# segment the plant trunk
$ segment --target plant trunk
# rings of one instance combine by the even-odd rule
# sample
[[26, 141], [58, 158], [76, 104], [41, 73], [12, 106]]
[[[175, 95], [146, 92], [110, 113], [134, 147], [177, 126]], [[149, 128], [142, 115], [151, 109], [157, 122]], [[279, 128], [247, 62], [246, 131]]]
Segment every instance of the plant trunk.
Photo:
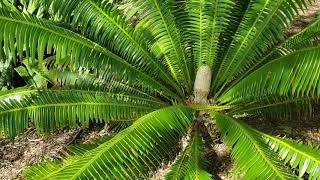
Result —
[[204, 66], [201, 66], [197, 72], [197, 73], [194, 85], [194, 93], [193, 91], [194, 99], [194, 103], [199, 104], [207, 103], [208, 101], [208, 94], [209, 96], [211, 82], [212, 74], [210, 66], [206, 65], [202, 65]]

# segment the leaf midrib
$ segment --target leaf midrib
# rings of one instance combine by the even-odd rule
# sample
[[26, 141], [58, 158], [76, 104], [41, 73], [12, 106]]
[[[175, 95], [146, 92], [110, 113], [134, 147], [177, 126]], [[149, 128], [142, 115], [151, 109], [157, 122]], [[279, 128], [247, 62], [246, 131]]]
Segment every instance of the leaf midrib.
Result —
[[39, 91], [40, 92], [77, 92], [86, 94], [101, 95], [107, 95], [120, 97], [129, 98], [146, 101], [156, 103], [160, 105], [166, 105], [166, 104], [162, 102], [149, 99], [148, 99], [141, 97], [134, 96], [130, 95], [113, 93], [108, 92], [94, 91], [83, 90], [73, 89], [65, 89], [53, 90], [49, 90], [41, 91], [41, 89], [34, 89], [32, 90], [20, 91], [7, 94], [0, 96], [0, 100], [6, 98], [7, 98], [13, 95], [17, 95], [19, 94], [23, 95], [30, 94], [30, 93]]
[[200, 31], [199, 32], [199, 39], [200, 37], [199, 43], [199, 47], [200, 51], [199, 56], [199, 68], [202, 64], [203, 62], [202, 58], [203, 60], [203, 50], [204, 52], [203, 47], [203, 7], [204, 9], [203, 5], [204, 1], [202, 0], [200, 0], [199, 3], [200, 4], [199, 7], [200, 5], [199, 10], [200, 12], [199, 17], [200, 15], [199, 20], [200, 18], [199, 22], [200, 20], [199, 27]]
[[[282, 48], [286, 50], [289, 48], [285, 47], [291, 40], [306, 32], [310, 28], [312, 28], [320, 23], [320, 19], [319, 19], [312, 24], [301, 31], [299, 33], [295, 34], [280, 44], [274, 49], [271, 51], [259, 61], [253, 66], [250, 68], [234, 82], [226, 89], [226, 92], [230, 90], [232, 88], [239, 82], [247, 76], [251, 72], [266, 60], [272, 55], [278, 51]], [[307, 37], [306, 39], [308, 39]]]
[[313, 161], [318, 163], [319, 165], [320, 163], [320, 159], [317, 159], [310, 155], [305, 153], [306, 152], [300, 151], [301, 150], [295, 148], [289, 144], [283, 141], [282, 142], [280, 138], [276, 138], [274, 137], [259, 131], [255, 130], [257, 132], [270, 139], [271, 139], [279, 144], [281, 144], [289, 149], [290, 149], [295, 152], [297, 152], [302, 155], [308, 158], [309, 159], [313, 160]]
[[[154, 4], [155, 4], [162, 21], [165, 28], [169, 37], [170, 41], [175, 52], [177, 58], [179, 58], [179, 54], [175, 43], [173, 42], [173, 38], [168, 26], [163, 15], [160, 7], [157, 0], [153, 0]], [[190, 82], [191, 84], [190, 73], [187, 67], [186, 66], [187, 63], [186, 60], [185, 56], [182, 54], [183, 57], [182, 58], [185, 64], [184, 65], [184, 69], [186, 70], [186, 74], [184, 73], [185, 74], [187, 79], [188, 79], [187, 82], [190, 86], [191, 88]], [[189, 91], [189, 88], [186, 90]]]
[[[102, 144], [99, 146], [103, 146], [107, 144], [107, 146], [97, 150], [99, 150], [99, 153], [98, 153], [91, 158], [90, 157], [90, 161], [80, 168], [70, 179], [75, 179], [83, 172], [97, 159], [104, 153], [109, 149], [113, 147], [112, 146], [121, 141], [125, 138], [127, 134], [129, 134], [134, 131], [136, 131], [137, 127], [146, 126], [147, 122], [151, 119], [148, 117], [152, 117], [158, 119], [153, 115], [155, 114], [150, 114], [141, 118], [144, 118], [137, 121], [136, 122], [136, 123], [129, 127], [131, 129], [127, 129], [123, 131], [118, 134], [120, 137], [111, 142], [109, 141]], [[42, 179], [47, 179], [51, 177], [64, 169], [64, 167], [61, 167], [61, 168], [53, 172], [47, 176]], [[174, 109], [181, 108], [178, 106], [174, 106], [176, 107], [171, 107], [167, 109], [165, 110], [171, 110]], [[164, 111], [165, 111], [164, 109], [157, 112], [160, 113]]]
[[131, 105], [129, 104], [120, 104], [120, 101], [119, 104], [115, 103], [104, 103], [90, 102], [82, 101], [84, 102], [70, 103], [63, 103], [47, 104], [31, 106], [21, 108], [11, 109], [6, 111], [2, 111], [1, 110], [0, 115], [7, 113], [10, 113], [25, 110], [32, 110], [40, 108], [56, 107], [71, 106], [87, 105], [98, 106], [107, 106], [105, 105], [113, 106], [130, 107], [134, 107], [144, 109], [154, 110], [154, 108], [150, 107], [135, 105], [136, 104]]
[[132, 42], [141, 50], [142, 50], [145, 55], [146, 56], [147, 56], [149, 60], [153, 61], [152, 62], [155, 66], [161, 73], [161, 74], [165, 76], [166, 80], [168, 80], [172, 86], [173, 85], [181, 94], [181, 91], [171, 79], [172, 78], [169, 78], [168, 74], [164, 72], [162, 68], [157, 64], [147, 51], [135, 40], [128, 34], [126, 30], [121, 27], [118, 23], [106, 13], [96, 4], [93, 1], [89, 0], [85, 0], [87, 1], [91, 4], [103, 14], [108, 20], [112, 22], [113, 26], [114, 25], [124, 33], [130, 40]]
[[[272, 18], [275, 13], [277, 12], [279, 6], [280, 7], [282, 4], [283, 0], [280, 1], [282, 2], [278, 4], [278, 7], [273, 10], [272, 15], [268, 16], [270, 17], [265, 22], [262, 29], [261, 27], [260, 29], [256, 35], [256, 38], [250, 42], [250, 48], [247, 47], [247, 51], [244, 53], [243, 54], [241, 59], [238, 64], [235, 69], [231, 74], [232, 76], [229, 75], [229, 77], [232, 77], [237, 68], [242, 64], [242, 61], [245, 56], [249, 51], [248, 50], [251, 49], [251, 46], [256, 42], [257, 36], [258, 38], [267, 25]], [[231, 61], [232, 62], [236, 59], [237, 55], [240, 51], [241, 50], [243, 45], [244, 45], [245, 40], [243, 40], [240, 46], [237, 50]], [[246, 36], [245, 39], [249, 39], [248, 38], [251, 32], [255, 26], [255, 25], [259, 20], [259, 18], [256, 18], [256, 19], [253, 26], [251, 27]], [[227, 84], [228, 82], [228, 77], [225, 82], [223, 84], [221, 89], [220, 89], [215, 97], [219, 96], [221, 92]], [[261, 12], [259, 13], [259, 17], [265, 11], [262, 11], [266, 8], [269, 2], [269, 0], [267, 0], [265, 5]], [[229, 69], [232, 64], [233, 63], [229, 63], [228, 67], [227, 67], [225, 72]], [[225, 74], [224, 72], [223, 76], [224, 75], [223, 77], [225, 77]], [[220, 73], [220, 68], [219, 71]]]
[[[214, 3], [214, 16], [212, 20], [212, 29], [210, 41], [210, 44], [208, 56], [211, 59], [207, 59], [207, 62], [211, 61], [211, 64], [207, 63], [213, 68], [213, 64], [216, 52], [217, 46], [217, 45], [216, 41], [219, 36], [216, 36], [217, 32], [216, 26], [217, 27], [218, 10], [218, 3], [216, 0]], [[221, 26], [220, 29], [222, 29]]]
[[42, 29], [58, 36], [63, 37], [67, 39], [69, 39], [83, 45], [84, 46], [88, 47], [87, 48], [96, 50], [102, 53], [107, 56], [109, 56], [113, 59], [129, 68], [134, 71], [137, 72], [142, 75], [146, 78], [150, 80], [159, 86], [162, 87], [172, 95], [177, 98], [179, 99], [180, 97], [178, 96], [173, 92], [152, 78], [144, 73], [143, 73], [136, 69], [134, 67], [118, 56], [109, 51], [102, 47], [98, 44], [83, 38], [77, 34], [75, 34], [72, 32], [68, 30], [52, 25], [53, 26], [58, 29], [61, 30], [66, 31], [70, 33], [74, 36], [76, 36], [84, 40], [85, 40], [93, 45], [93, 47], [88, 45], [87, 43], [84, 43], [80, 41], [79, 40], [63, 34], [58, 33], [49, 29], [45, 27], [43, 27], [35, 23], [32, 23], [26, 20], [25, 21], [21, 20], [14, 19], [3, 16], [0, 15], [0, 19], [4, 19], [3, 20], [17, 23], [24, 24]]
[[292, 53], [289, 55], [280, 57], [265, 64], [261, 67], [257, 69], [248, 75], [248, 76], [244, 78], [227, 91], [222, 94], [219, 99], [224, 99], [224, 96], [229, 94], [232, 90], [241, 84], [242, 81], [244, 81], [251, 76], [252, 76], [257, 72], [271, 64], [276, 63], [283, 60], [283, 59], [290, 58], [300, 53], [308, 53], [309, 51], [320, 50], [320, 47], [318, 46], [315, 47], [305, 48], [301, 50], [296, 51]]
[[200, 160], [198, 154], [199, 156], [199, 150], [198, 146], [199, 146], [198, 132], [195, 132], [194, 137], [195, 135], [194, 139], [195, 137], [194, 142], [194, 149], [195, 153], [194, 151], [195, 163], [195, 180], [200, 180], [200, 176], [199, 178], [200, 172]]
[[189, 146], [184, 152], [181, 158], [182, 158], [177, 167], [177, 170], [172, 179], [176, 180], [179, 179], [179, 176], [181, 172], [182, 171], [184, 166], [183, 165], [187, 159], [188, 158], [188, 154], [190, 154], [191, 148], [191, 146]]
[[[248, 46], [245, 48], [248, 49], [246, 52], [247, 53], [243, 53], [242, 57], [246, 57], [244, 56], [250, 51], [247, 51], [250, 50], [252, 45], [256, 42], [257, 36], [258, 38], [267, 25], [272, 18], [275, 13], [277, 12], [278, 8], [282, 4], [283, 0], [281, 0], [281, 3], [279, 3], [278, 7], [274, 9], [272, 13], [266, 21], [264, 21], [262, 28], [259, 28], [259, 30], [255, 35], [256, 38], [252, 40], [248, 48]], [[250, 29], [249, 34], [248, 32], [245, 38], [238, 49], [236, 53], [233, 57], [231, 61], [232, 63], [235, 60], [238, 54], [242, 48], [246, 41], [248, 39], [251, 32], [255, 27], [255, 26], [259, 21], [261, 19], [257, 18], [256, 19], [253, 25]], [[268, 5], [270, 0], [267, 0], [263, 8], [259, 14], [259, 18], [263, 13], [264, 15], [264, 10], [267, 6]], [[230, 63], [227, 69], [229, 69], [231, 65], [231, 63]], [[240, 64], [235, 67], [238, 67], [234, 69], [236, 69], [238, 68]], [[241, 58], [240, 62], [241, 62], [243, 58]], [[233, 73], [234, 72], [230, 73], [233, 74]]]
[[[268, 161], [270, 160], [268, 159], [260, 148], [260, 147], [256, 142], [250, 135], [246, 128], [243, 127], [240, 123], [235, 120], [232, 120], [236, 126], [238, 126], [241, 130], [242, 128], [242, 131], [247, 138], [250, 139], [250, 140], [256, 149], [265, 161], [266, 161], [276, 174], [284, 180], [285, 178], [278, 170], [278, 169], [274, 167], [272, 162]], [[229, 118], [231, 120], [228, 116], [227, 118]]]
[[[66, 29], [63, 29], [52, 24], [51, 25], [60, 30], [65, 31], [72, 34], [74, 36], [76, 36], [92, 44], [94, 46], [89, 46], [88, 44], [78, 40], [78, 39], [68, 36], [64, 34], [59, 33], [48, 28], [44, 26], [41, 26], [36, 23], [32, 23], [26, 20], [25, 21], [16, 19], [10, 18], [3, 16], [0, 15], [0, 19], [17, 23], [24, 24], [31, 26], [38, 27], [36, 28], [42, 29], [51, 33], [67, 39], [69, 39], [83, 45], [90, 49], [94, 49], [99, 51], [106, 55], [110, 55], [111, 56], [116, 60], [123, 64], [127, 64], [130, 65], [128, 63], [117, 60], [122, 58], [117, 56], [109, 51], [108, 51], [96, 43], [93, 42], [83, 38], [83, 37], [78, 35], [78, 34], [73, 33], [73, 32]], [[96, 49], [96, 47], [98, 48], [100, 49]]]
[[304, 97], [302, 98], [292, 99], [290, 100], [278, 102], [272, 104], [262, 105], [264, 106], [259, 106], [243, 110], [239, 111], [234, 110], [233, 112], [244, 112], [251, 111], [255, 110], [262, 109], [275, 106], [281, 105], [285, 104], [290, 103], [301, 101], [308, 100], [316, 99], [317, 98], [308, 97]]

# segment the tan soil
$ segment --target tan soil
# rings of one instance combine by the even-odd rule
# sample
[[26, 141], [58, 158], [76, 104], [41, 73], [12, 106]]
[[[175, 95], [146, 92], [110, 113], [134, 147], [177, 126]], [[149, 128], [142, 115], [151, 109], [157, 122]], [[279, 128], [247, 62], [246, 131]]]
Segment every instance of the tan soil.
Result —
[[73, 129], [67, 129], [59, 130], [47, 135], [37, 135], [33, 126], [31, 125], [23, 134], [16, 137], [13, 141], [7, 138], [0, 138], [0, 180], [19, 179], [23, 179], [21, 176], [21, 172], [28, 167], [39, 162], [44, 159], [54, 160], [62, 158], [60, 157], [61, 152], [65, 151], [67, 146], [71, 144], [86, 143], [90, 143], [98, 139], [106, 134], [105, 128], [101, 127], [94, 127], [88, 132], [79, 128]]
[[315, 3], [312, 5], [306, 10], [302, 10], [300, 15], [299, 15], [288, 29], [287, 32], [288, 35], [291, 35], [298, 32], [303, 28], [307, 26], [317, 15], [317, 12], [319, 12], [320, 6], [320, 0], [315, 0]]

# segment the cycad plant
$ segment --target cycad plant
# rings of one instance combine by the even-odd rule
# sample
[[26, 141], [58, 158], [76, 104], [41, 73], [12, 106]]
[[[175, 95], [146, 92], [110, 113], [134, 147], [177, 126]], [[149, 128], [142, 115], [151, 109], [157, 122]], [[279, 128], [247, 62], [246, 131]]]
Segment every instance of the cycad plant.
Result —
[[[31, 167], [22, 174], [28, 179], [147, 179], [163, 165], [164, 160], [171, 157], [181, 137], [188, 134], [190, 138], [189, 143], [180, 154], [166, 176], [167, 179], [214, 179], [204, 163], [216, 163], [205, 161], [202, 154], [204, 144], [201, 132], [203, 122], [201, 116], [210, 117], [221, 134], [221, 138], [232, 148], [232, 155], [234, 162], [234, 172], [244, 179], [297, 179], [308, 176], [311, 180], [320, 178], [320, 156], [318, 151], [295, 141], [272, 136], [252, 128], [236, 117], [261, 116], [272, 118], [286, 118], [290, 122], [290, 117], [309, 116], [320, 95], [320, 50], [318, 38], [320, 31], [320, 20], [316, 20], [300, 32], [287, 38], [284, 31], [301, 11], [313, 3], [312, 0], [127, 0], [138, 21], [128, 24], [126, 15], [119, 11], [115, 3], [104, 0], [37, 0], [21, 1], [19, 6], [15, 1], [2, 0], [0, 12], [0, 41], [7, 59], [13, 64], [38, 64], [34, 72], [50, 82], [43, 86], [33, 83], [26, 87], [0, 92], [0, 132], [12, 138], [23, 131], [31, 120], [40, 134], [64, 127], [87, 126], [91, 123], [103, 122], [110, 123], [126, 123], [130, 126], [107, 140], [95, 144], [69, 148], [69, 154], [63, 160], [52, 162], [48, 161]], [[29, 3], [29, 8], [20, 8]]]

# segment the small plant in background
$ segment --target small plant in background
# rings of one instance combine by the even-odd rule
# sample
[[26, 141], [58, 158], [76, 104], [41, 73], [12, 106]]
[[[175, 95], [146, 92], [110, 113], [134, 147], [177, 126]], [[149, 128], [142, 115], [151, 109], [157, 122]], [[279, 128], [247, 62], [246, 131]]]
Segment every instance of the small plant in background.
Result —
[[[295, 141], [270, 135], [247, 126], [245, 119], [249, 116], [288, 119], [292, 117], [312, 115], [313, 106], [318, 100], [320, 93], [320, 48], [317, 43], [320, 32], [320, 20], [317, 19], [301, 31], [287, 38], [284, 31], [301, 10], [312, 4], [312, 0], [280, 0], [276, 1], [260, 0], [128, 0], [120, 8], [114, 1], [92, 0], [42, 0], [14, 1], [0, 2], [0, 40], [5, 57], [5, 63], [16, 64], [15, 70], [26, 82], [27, 86], [1, 92], [0, 97], [0, 132], [12, 138], [24, 131], [30, 121], [34, 123], [38, 133], [46, 133], [64, 127], [74, 127], [78, 124], [85, 127], [92, 123], [107, 122], [132, 124], [120, 132], [95, 144], [69, 148], [69, 154], [60, 161], [47, 161], [27, 169], [23, 174], [27, 179], [133, 179], [148, 178], [163, 165], [164, 160], [170, 158], [182, 136], [189, 135], [190, 139], [166, 176], [167, 179], [214, 179], [214, 174], [209, 174], [206, 164], [215, 162], [206, 161], [202, 153], [204, 142], [202, 136], [205, 121], [201, 120], [205, 117], [215, 124], [221, 135], [221, 139], [231, 148], [234, 162], [233, 174], [244, 179], [298, 179], [304, 176], [314, 179], [320, 178], [320, 158], [319, 151]], [[135, 15], [136, 21], [128, 23]]]
[[10, 82], [9, 84], [12, 74], [12, 69], [10, 61], [7, 61], [6, 57], [2, 49], [0, 49], [0, 90], [4, 90], [3, 91], [7, 90], [10, 85]]

